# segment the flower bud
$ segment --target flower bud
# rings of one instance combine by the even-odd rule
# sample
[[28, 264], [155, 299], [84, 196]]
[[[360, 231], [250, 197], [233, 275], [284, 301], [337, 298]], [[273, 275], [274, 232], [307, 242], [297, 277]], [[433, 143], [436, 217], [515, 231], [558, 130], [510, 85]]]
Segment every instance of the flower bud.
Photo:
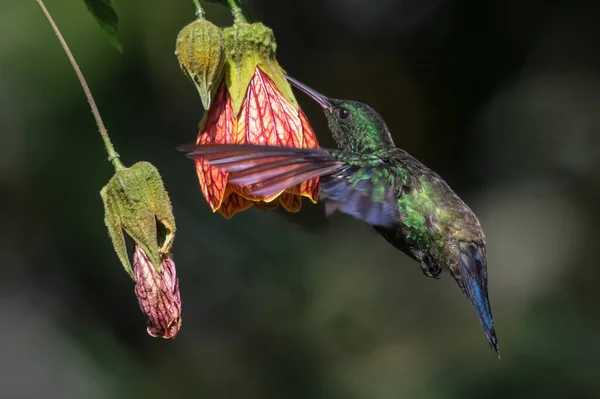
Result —
[[[105, 221], [115, 250], [124, 268], [135, 281], [135, 292], [142, 310], [148, 319], [149, 325], [147, 330], [150, 335], [171, 338], [178, 333], [181, 323], [181, 304], [178, 281], [175, 272], [175, 266], [170, 257], [170, 250], [172, 246], [176, 229], [170, 201], [158, 171], [153, 165], [147, 162], [139, 162], [128, 168], [119, 169], [100, 193], [105, 206]], [[134, 241], [133, 268], [130, 263], [125, 242], [125, 233]]]
[[122, 169], [117, 171], [100, 193], [104, 203], [105, 211], [105, 221], [116, 252], [126, 271], [134, 278], [125, 243], [124, 232], [134, 240], [135, 244], [139, 245], [156, 269], [160, 271], [162, 262], [161, 255], [169, 252], [173, 242], [176, 228], [170, 201], [158, 171], [153, 165], [147, 162], [139, 162], [128, 168]]
[[160, 271], [155, 268], [139, 245], [136, 245], [133, 257], [133, 270], [135, 278], [135, 291], [141, 309], [148, 319], [147, 332], [154, 337], [161, 337], [167, 339], [174, 338], [180, 329], [181, 323], [181, 301], [178, 280], [176, 276], [175, 264], [169, 256], [162, 254], [162, 267]]
[[206, 110], [209, 109], [212, 98], [221, 78], [225, 61], [225, 47], [223, 35], [220, 29], [208, 21], [203, 19], [199, 19], [184, 27], [179, 33], [176, 42], [176, 49], [175, 53], [182, 69], [187, 76], [193, 81], [199, 93], [203, 105]]

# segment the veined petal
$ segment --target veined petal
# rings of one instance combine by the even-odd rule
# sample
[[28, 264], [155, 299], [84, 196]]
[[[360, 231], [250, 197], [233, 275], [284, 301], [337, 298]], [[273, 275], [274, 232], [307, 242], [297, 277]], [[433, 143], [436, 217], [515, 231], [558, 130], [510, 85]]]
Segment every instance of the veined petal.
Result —
[[221, 205], [218, 210], [226, 219], [229, 219], [239, 212], [246, 210], [253, 206], [256, 203], [235, 192], [240, 188], [236, 185], [228, 185], [226, 189], [225, 195]]
[[291, 190], [288, 190], [280, 195], [279, 200], [284, 209], [286, 209], [288, 212], [295, 213], [301, 210], [302, 204], [302, 198], [299, 193], [300, 190], [296, 187], [294, 187], [293, 190], [298, 192], [298, 194], [288, 192]]
[[162, 266], [160, 272], [152, 265], [147, 255], [140, 246], [136, 244], [133, 256], [133, 268], [135, 279], [135, 292], [141, 309], [148, 319], [148, 326], [147, 330], [150, 335], [156, 337], [162, 337], [166, 339], [175, 338], [181, 326], [181, 301], [178, 280], [176, 274], [174, 262], [166, 255], [162, 254]]
[[[313, 129], [303, 111], [299, 108], [298, 110], [300, 119], [302, 124], [303, 134], [303, 139], [302, 148], [318, 148], [319, 144]], [[309, 198], [313, 203], [317, 203], [319, 192], [319, 179], [318, 177], [302, 183], [300, 186], [300, 194]]]
[[[217, 93], [205, 118], [201, 125], [197, 140], [197, 144], [223, 143], [241, 143], [236, 136], [235, 120], [231, 101], [223, 81], [220, 86]], [[213, 211], [219, 209], [225, 196], [227, 179], [227, 174], [222, 172], [216, 168], [209, 166], [204, 160], [196, 159], [195, 164], [202, 192]]]
[[[226, 143], [235, 144], [257, 144], [303, 148], [317, 148], [318, 144], [315, 134], [304, 113], [288, 101], [266, 73], [256, 67], [247, 89], [239, 114], [235, 117], [230, 95], [223, 81], [217, 92], [210, 109], [201, 126], [196, 144]], [[290, 212], [298, 212], [302, 205], [301, 196], [305, 196], [315, 203], [318, 197], [318, 178], [309, 180], [287, 190], [265, 197], [250, 194], [251, 186], [242, 186], [228, 183], [227, 174], [198, 157], [195, 162], [198, 176], [203, 193], [213, 211], [219, 211], [225, 218], [232, 218], [235, 214], [253, 206], [265, 210], [272, 210], [280, 205]]]
[[298, 112], [302, 127], [302, 148], [319, 148], [319, 144], [313, 129], [308, 120], [304, 112], [298, 107]]
[[[276, 199], [269, 202], [262, 201], [258, 201], [253, 203], [256, 208], [266, 211], [270, 211], [276, 209], [280, 204], [280, 202], [281, 196]], [[282, 194], [280, 195], [284, 195], [286, 194]]]
[[[319, 192], [319, 179], [318, 177], [304, 182], [297, 186], [287, 190], [286, 193], [303, 196], [309, 198], [313, 203], [317, 203]], [[302, 131], [303, 135], [302, 148], [318, 148], [319, 146], [314, 131], [304, 113], [301, 109], [298, 109], [298, 113], [302, 124]], [[287, 208], [285, 204], [281, 203], [289, 212], [296, 212]], [[289, 207], [295, 209], [290, 203]]]
[[301, 147], [302, 143], [302, 124], [297, 109], [286, 100], [273, 82], [258, 66], [248, 87], [246, 96], [240, 113], [238, 117], [238, 134], [244, 136], [246, 143], [276, 146]]
[[[239, 114], [237, 128], [239, 136], [244, 135], [246, 143], [276, 146], [301, 147], [303, 142], [302, 135], [302, 123], [299, 117], [297, 109], [285, 99], [273, 82], [258, 66], [247, 88], [246, 95]], [[249, 195], [249, 188], [240, 187], [236, 190], [245, 197], [252, 200], [262, 200], [270, 203], [282, 193], [266, 198]]]

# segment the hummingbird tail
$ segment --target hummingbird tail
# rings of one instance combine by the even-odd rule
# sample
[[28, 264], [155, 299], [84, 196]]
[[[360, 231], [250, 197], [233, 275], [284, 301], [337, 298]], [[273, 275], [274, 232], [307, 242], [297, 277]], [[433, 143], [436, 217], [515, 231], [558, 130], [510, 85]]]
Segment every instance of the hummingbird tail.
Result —
[[316, 177], [332, 173], [340, 169], [344, 164], [330, 156], [327, 152], [321, 149], [302, 149], [287, 147], [252, 145], [208, 144], [204, 145], [186, 145], [179, 147], [179, 150], [188, 152], [187, 156], [193, 158], [199, 157], [223, 171], [229, 173], [228, 182], [250, 187], [250, 194], [260, 196], [267, 196], [274, 195], [284, 190]]
[[488, 297], [487, 282], [487, 264], [484, 252], [477, 244], [472, 242], [468, 244], [468, 253], [460, 252], [460, 265], [462, 285], [465, 294], [471, 302], [474, 311], [478, 318], [486, 336], [488, 342], [500, 358], [499, 348], [494, 326], [494, 322]]

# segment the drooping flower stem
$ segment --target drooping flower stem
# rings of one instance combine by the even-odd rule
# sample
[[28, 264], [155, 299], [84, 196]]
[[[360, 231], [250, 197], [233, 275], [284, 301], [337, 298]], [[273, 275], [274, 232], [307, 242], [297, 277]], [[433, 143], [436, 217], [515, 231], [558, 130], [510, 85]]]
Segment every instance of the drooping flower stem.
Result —
[[108, 155], [108, 159], [117, 171], [125, 168], [119, 159], [119, 155], [114, 148], [110, 139], [106, 128], [103, 122], [96, 104], [89, 87], [76, 61], [67, 44], [54, 21], [49, 12], [46, 8], [42, 0], [36, 0], [42, 11], [48, 20], [54, 32], [62, 46], [76, 74], [84, 91], [97, 125], [100, 134], [103, 140]]
[[240, 6], [238, 5], [236, 0], [227, 0], [227, 2], [232, 12], [234, 20], [234, 24], [242, 24], [247, 23], [246, 19]]
[[196, 10], [196, 15], [197, 19], [204, 19], [204, 11], [201, 6], [199, 2], [199, 0], [193, 0]]

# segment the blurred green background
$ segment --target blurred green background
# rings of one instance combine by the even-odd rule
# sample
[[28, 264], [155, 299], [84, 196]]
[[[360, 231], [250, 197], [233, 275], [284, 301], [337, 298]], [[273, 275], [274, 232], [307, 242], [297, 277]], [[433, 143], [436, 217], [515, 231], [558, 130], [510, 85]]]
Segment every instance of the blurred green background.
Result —
[[[417, 265], [360, 222], [338, 215], [326, 221], [321, 207], [306, 204], [300, 217], [250, 210], [228, 221], [211, 211], [201, 195], [192, 163], [175, 150], [175, 146], [194, 140], [203, 109], [196, 91], [179, 69], [174, 53], [175, 36], [194, 16], [192, 1], [113, 1], [119, 15], [124, 54], [114, 51], [82, 1], [47, 0], [47, 5], [84, 71], [123, 163], [148, 160], [158, 167], [172, 198], [178, 229], [174, 252], [183, 300], [183, 326], [176, 340], [168, 341], [149, 337], [130, 282], [113, 251], [104, 224], [99, 190], [113, 174], [79, 83], [41, 11], [33, 0], [18, 0], [0, 4], [0, 196], [2, 205], [0, 303], [0, 396], [8, 398], [374, 398], [600, 398], [600, 315], [598, 311], [600, 192], [598, 157], [600, 146], [600, 3], [587, 1], [453, 0], [312, 0], [246, 1], [250, 14], [275, 30], [279, 62], [290, 74], [327, 95], [368, 102], [384, 116], [397, 143], [441, 174], [478, 214], [488, 237], [490, 293], [502, 355], [499, 362], [487, 345], [470, 305], [447, 274], [439, 281], [425, 278]], [[320, 110], [304, 96], [297, 95], [323, 146], [333, 145]], [[232, 23], [227, 7], [205, 3], [207, 17], [222, 27]]]

